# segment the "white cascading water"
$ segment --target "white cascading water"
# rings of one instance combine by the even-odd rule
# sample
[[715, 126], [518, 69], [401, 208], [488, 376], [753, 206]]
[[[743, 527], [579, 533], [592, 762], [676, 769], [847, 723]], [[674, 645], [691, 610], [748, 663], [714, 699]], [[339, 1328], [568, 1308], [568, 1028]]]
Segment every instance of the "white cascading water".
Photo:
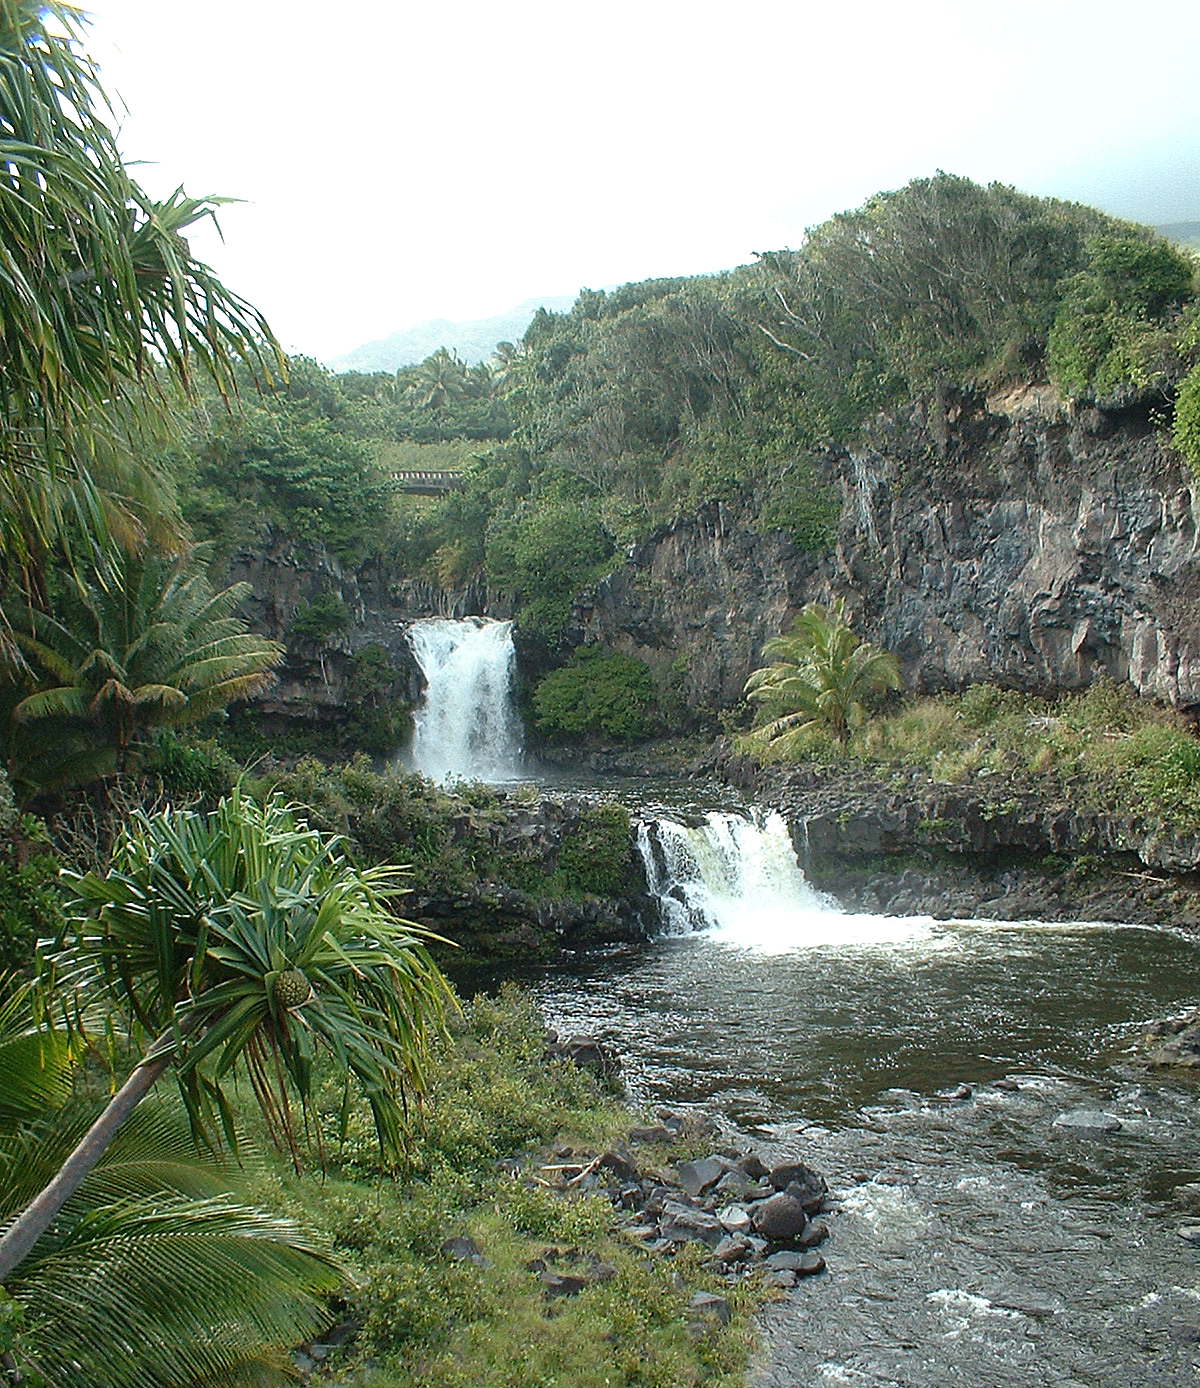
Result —
[[785, 821], [776, 811], [749, 816], [713, 811], [694, 827], [663, 818], [640, 822], [637, 839], [651, 893], [658, 899], [665, 932], [676, 935], [699, 930], [724, 943], [775, 953], [822, 946], [894, 945], [916, 941], [936, 943], [935, 924], [930, 918], [876, 916], [843, 912], [833, 898], [812, 888], [799, 865]]
[[515, 655], [510, 622], [469, 618], [424, 620], [413, 624], [406, 634], [426, 681], [425, 699], [414, 715], [411, 767], [439, 782], [474, 780], [498, 783], [522, 778], [522, 750], [520, 728], [513, 701]]

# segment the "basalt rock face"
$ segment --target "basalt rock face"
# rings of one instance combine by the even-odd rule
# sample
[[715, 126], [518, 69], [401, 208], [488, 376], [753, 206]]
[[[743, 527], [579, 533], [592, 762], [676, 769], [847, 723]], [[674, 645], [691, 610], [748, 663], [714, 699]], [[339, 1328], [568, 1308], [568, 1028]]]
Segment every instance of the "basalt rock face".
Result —
[[660, 667], [682, 653], [688, 658], [685, 693], [695, 706], [722, 707], [735, 702], [766, 638], [783, 631], [803, 603], [843, 598], [860, 632], [899, 657], [910, 690], [957, 689], [982, 679], [1033, 693], [1082, 688], [1105, 675], [1182, 709], [1200, 704], [1200, 575], [1196, 484], [1144, 413], [1068, 412], [1047, 387], [988, 401], [972, 394], [946, 398], [899, 421], [880, 420], [862, 449], [827, 456], [824, 467], [843, 495], [835, 553], [818, 560], [797, 553], [784, 534], [756, 534], [745, 517], [715, 506], [654, 534], [576, 608], [578, 636], [616, 646]]
[[896, 769], [886, 774], [846, 765], [761, 766], [721, 746], [715, 769], [722, 779], [785, 814], [800, 863], [813, 885], [832, 894], [846, 909], [950, 918], [1099, 920], [1200, 927], [1200, 835], [1175, 832], [1114, 808], [1095, 808], [1030, 776], [998, 774], [955, 786], [932, 781], [922, 772]]
[[[259, 552], [237, 555], [229, 568], [228, 582], [246, 581], [252, 590], [243, 607], [252, 628], [287, 644], [287, 654], [274, 685], [256, 700], [256, 712], [268, 718], [315, 723], [340, 721], [354, 700], [355, 655], [369, 645], [381, 646], [395, 674], [394, 697], [416, 704], [424, 684], [405, 633], [412, 622], [429, 617], [458, 618], [485, 613], [501, 618], [512, 614], [501, 597], [476, 584], [450, 592], [418, 578], [395, 573], [383, 561], [371, 561], [358, 568], [343, 564], [325, 552], [304, 552], [289, 544], [271, 542]], [[330, 594], [340, 597], [350, 614], [347, 629], [317, 644], [291, 638], [292, 625], [305, 606]]]

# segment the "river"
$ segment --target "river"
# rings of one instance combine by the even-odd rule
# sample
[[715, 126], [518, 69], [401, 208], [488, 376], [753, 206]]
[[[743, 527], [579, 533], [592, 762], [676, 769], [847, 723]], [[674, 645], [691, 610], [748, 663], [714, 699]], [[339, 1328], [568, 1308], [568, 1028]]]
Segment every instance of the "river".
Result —
[[1178, 1232], [1200, 1218], [1200, 1140], [1193, 1083], [1140, 1071], [1129, 1052], [1144, 1022], [1195, 1000], [1200, 943], [1165, 929], [912, 921], [842, 917], [833, 911], [822, 939], [763, 941], [760, 919], [746, 920], [748, 945], [726, 928], [665, 938], [635, 956], [542, 976], [536, 987], [548, 1020], [562, 1031], [591, 1031], [618, 1043], [631, 1096], [639, 1104], [695, 1105], [762, 1150], [802, 1158], [825, 1172], [838, 1198], [824, 1277], [805, 1282], [763, 1318], [764, 1347], [751, 1382], [759, 1388], [793, 1385], [1112, 1385], [1195, 1385], [1200, 1357], [1200, 1250]]
[[824, 1274], [806, 1280], [765, 1313], [751, 1388], [823, 1388], [834, 1385], [917, 1388], [1193, 1388], [1200, 1379], [1200, 1245], [1179, 1232], [1200, 1226], [1200, 1128], [1193, 1075], [1141, 1069], [1132, 1050], [1146, 1022], [1181, 1011], [1200, 994], [1200, 940], [1168, 928], [956, 921], [849, 914], [809, 887], [783, 821], [760, 813], [699, 813], [693, 805], [676, 819], [659, 807], [638, 831], [648, 875], [661, 900], [665, 935], [636, 953], [542, 972], [532, 981], [549, 1023], [563, 1033], [588, 1032], [617, 1044], [631, 1099], [646, 1108], [691, 1106], [718, 1119], [731, 1140], [751, 1143], [767, 1156], [801, 1158], [825, 1172], [836, 1197]]

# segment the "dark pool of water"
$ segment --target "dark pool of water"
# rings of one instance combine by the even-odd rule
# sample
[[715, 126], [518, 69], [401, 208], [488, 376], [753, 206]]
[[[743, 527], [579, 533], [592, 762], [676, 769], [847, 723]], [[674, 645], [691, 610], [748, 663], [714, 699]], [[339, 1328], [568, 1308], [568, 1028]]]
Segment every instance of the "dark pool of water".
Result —
[[[1145, 1021], [1176, 1012], [1197, 999], [1200, 942], [1171, 931], [1113, 927], [851, 921], [754, 949], [702, 934], [662, 940], [635, 956], [599, 962], [585, 972], [543, 974], [534, 984], [550, 1023], [565, 1031], [592, 1031], [618, 1043], [631, 1096], [646, 1107], [695, 1105], [773, 1155], [799, 1155], [824, 1169], [840, 1201], [826, 1251], [829, 1272], [800, 1286], [763, 1318], [764, 1348], [752, 1377], [758, 1388], [792, 1385], [997, 1385], [1195, 1385], [1200, 1379], [1200, 1249], [1180, 1236], [1179, 1227], [1200, 1223], [1200, 1095], [1189, 1077], [1140, 1070], [1131, 1049]], [[1121, 1125], [1109, 1134], [1055, 1122], [1083, 1110], [1100, 1111]], [[945, 1097], [965, 1083], [970, 1098]]]

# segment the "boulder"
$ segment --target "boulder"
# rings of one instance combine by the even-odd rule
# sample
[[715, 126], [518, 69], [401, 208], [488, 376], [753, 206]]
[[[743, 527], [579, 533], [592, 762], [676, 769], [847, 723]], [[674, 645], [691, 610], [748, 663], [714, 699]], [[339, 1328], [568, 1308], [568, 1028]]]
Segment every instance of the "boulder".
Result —
[[803, 1202], [788, 1191], [782, 1191], [753, 1206], [751, 1213], [752, 1228], [759, 1236], [771, 1242], [787, 1242], [802, 1234], [808, 1224], [808, 1216]]

